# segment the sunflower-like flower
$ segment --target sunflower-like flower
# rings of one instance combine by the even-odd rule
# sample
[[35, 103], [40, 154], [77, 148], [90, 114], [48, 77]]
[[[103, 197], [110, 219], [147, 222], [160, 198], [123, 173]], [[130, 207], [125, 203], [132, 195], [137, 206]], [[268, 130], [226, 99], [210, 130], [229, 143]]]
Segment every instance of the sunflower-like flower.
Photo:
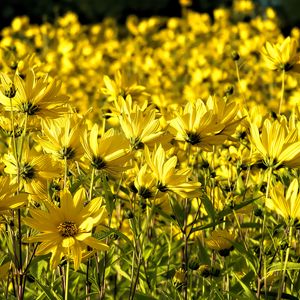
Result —
[[142, 166], [138, 172], [134, 181], [134, 187], [136, 190], [136, 192], [141, 198], [145, 199], [149, 199], [153, 198], [156, 194], [157, 189], [155, 183], [156, 185], [155, 179], [152, 175], [147, 164], [146, 164]]
[[3, 161], [6, 165], [5, 170], [6, 173], [12, 175], [12, 183], [17, 183], [17, 177], [19, 173], [20, 186], [21, 190], [24, 186], [24, 191], [30, 195], [34, 200], [47, 198], [47, 180], [60, 176], [62, 172], [59, 167], [59, 165], [52, 160], [50, 156], [46, 154], [42, 155], [38, 153], [33, 149], [29, 150], [27, 146], [23, 151], [21, 161], [19, 167], [15, 157], [10, 153], [5, 155]]
[[143, 149], [145, 145], [152, 148], [156, 144], [162, 143], [165, 144], [170, 141], [170, 136], [166, 132], [162, 130], [159, 119], [156, 119], [156, 110], [150, 107], [144, 110], [139, 107], [140, 106], [135, 106], [133, 111], [129, 114], [128, 111], [124, 111], [119, 117], [119, 121], [122, 129], [127, 139], [130, 140], [131, 146], [133, 150]]
[[262, 52], [261, 52], [268, 68], [272, 70], [290, 71], [298, 73], [300, 72], [300, 58], [298, 52], [297, 54], [298, 42], [293, 38], [288, 37], [281, 43], [273, 44], [267, 41], [266, 44], [263, 48]]
[[226, 103], [224, 99], [215, 100], [217, 99], [210, 96], [206, 104], [200, 99], [196, 100], [194, 103], [190, 102], [187, 103], [182, 113], [177, 115], [177, 117], [170, 121], [170, 125], [175, 131], [175, 138], [179, 141], [186, 142], [194, 146], [200, 147], [204, 150], [208, 151], [212, 151], [213, 145], [218, 145], [223, 143], [234, 131], [240, 121], [241, 120], [235, 120], [238, 109], [237, 105], [234, 103]]
[[74, 269], [77, 270], [82, 260], [82, 256], [85, 252], [88, 246], [97, 250], [109, 250], [108, 246], [92, 236], [92, 230], [98, 225], [104, 222], [106, 215], [106, 211], [100, 198], [95, 198], [85, 205], [86, 197], [85, 190], [82, 188], [77, 191], [73, 198], [69, 190], [62, 190], [60, 200], [60, 208], [47, 201], [44, 202], [47, 211], [39, 209], [28, 209], [31, 216], [24, 219], [24, 223], [30, 227], [40, 232], [40, 233], [27, 239], [27, 242], [41, 242], [37, 248], [36, 255], [44, 255], [52, 252], [50, 262], [51, 268], [54, 269], [60, 262], [63, 257], [74, 260]]
[[157, 149], [150, 153], [149, 148], [145, 146], [145, 157], [146, 161], [153, 173], [153, 176], [156, 180], [156, 186], [159, 191], [163, 193], [168, 192], [173, 192], [178, 195], [184, 198], [189, 198], [196, 197], [200, 195], [200, 182], [189, 180], [191, 173], [191, 169], [183, 169], [179, 170], [176, 168], [177, 162], [177, 157], [173, 156], [167, 159], [165, 151], [160, 144]]
[[83, 135], [84, 130], [84, 126], [82, 126], [82, 119], [75, 114], [71, 116], [66, 116], [58, 119], [52, 120], [46, 120], [42, 122], [43, 130], [43, 134], [38, 141], [45, 151], [54, 155], [55, 158], [61, 161], [67, 160], [67, 161], [71, 162], [80, 160], [84, 153], [84, 151], [79, 138]]
[[0, 103], [4, 105], [6, 110], [10, 111], [11, 109], [18, 112], [26, 114], [30, 117], [37, 116], [41, 118], [57, 118], [67, 111], [66, 104], [69, 97], [65, 95], [59, 94], [61, 83], [55, 79], [48, 83], [48, 77], [46, 76], [37, 79], [36, 75], [32, 69], [28, 69], [25, 80], [22, 79], [19, 75], [15, 74], [13, 81], [9, 78], [9, 76], [3, 73], [0, 74], [1, 84]]
[[296, 219], [300, 220], [300, 197], [298, 180], [295, 178], [290, 184], [286, 192], [283, 183], [279, 182], [272, 188], [270, 193], [270, 197], [266, 199], [266, 205], [269, 209], [273, 210], [278, 214], [282, 216], [287, 223], [291, 219]]
[[129, 168], [125, 166], [128, 161], [131, 155], [130, 150], [130, 146], [128, 140], [124, 136], [120, 134], [116, 134], [113, 128], [104, 133], [104, 135], [98, 140], [99, 129], [96, 123], [92, 128], [89, 135], [87, 130], [85, 131], [81, 140], [82, 145], [85, 151], [87, 157], [91, 164], [91, 166], [97, 170], [101, 170], [110, 174], [116, 176], [121, 173], [125, 170]]
[[103, 79], [105, 86], [106, 87], [101, 89], [102, 93], [107, 96], [107, 101], [112, 101], [117, 100], [118, 96], [122, 96], [122, 97], [126, 98], [127, 95], [131, 95], [133, 99], [137, 99], [143, 96], [148, 96], [148, 95], [145, 90], [147, 89], [143, 86], [138, 84], [131, 78], [122, 73], [119, 70], [115, 73], [114, 80], [109, 77], [110, 76], [105, 75]]
[[211, 233], [211, 237], [205, 239], [206, 244], [210, 249], [218, 251], [221, 256], [228, 256], [231, 250], [232, 251], [233, 250], [233, 246], [232, 242], [234, 241], [234, 235], [230, 233], [226, 230], [224, 230], [218, 229], [220, 230], [216, 230]]
[[11, 183], [10, 180], [9, 176], [1, 176], [0, 179], [0, 213], [3, 213], [2, 212], [10, 209], [14, 209], [19, 207], [26, 203], [27, 199], [27, 195], [22, 193], [15, 195], [14, 194], [17, 190], [18, 185], [16, 184]]
[[287, 118], [283, 117], [279, 120], [271, 121], [268, 118], [264, 121], [261, 134], [259, 132], [257, 125], [251, 123], [250, 128], [250, 142], [254, 145], [258, 152], [257, 159], [262, 159], [264, 163], [267, 167], [273, 167], [275, 168], [281, 165], [284, 165], [292, 168], [300, 166], [300, 143], [297, 139], [297, 128], [288, 128], [286, 119]]

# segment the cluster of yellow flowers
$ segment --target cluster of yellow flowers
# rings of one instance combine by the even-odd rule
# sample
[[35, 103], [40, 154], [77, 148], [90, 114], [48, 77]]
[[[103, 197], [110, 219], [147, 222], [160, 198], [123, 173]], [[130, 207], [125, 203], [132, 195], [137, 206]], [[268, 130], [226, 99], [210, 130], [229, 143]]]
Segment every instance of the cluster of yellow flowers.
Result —
[[[25, 287], [36, 284], [40, 294], [47, 293], [45, 286], [50, 285], [56, 292], [88, 299], [94, 293], [103, 299], [116, 297], [134, 299], [135, 295], [174, 298], [182, 292], [184, 299], [205, 299], [220, 294], [232, 297], [271, 295], [275, 289], [280, 300], [282, 293], [298, 296], [292, 271], [298, 268], [299, 245], [296, 241], [300, 216], [299, 169], [300, 163], [300, 119], [298, 78], [300, 60], [298, 49], [299, 29], [294, 28], [287, 39], [281, 34], [275, 12], [270, 7], [260, 16], [253, 17], [249, 22], [234, 20], [235, 14], [252, 13], [255, 5], [249, 1], [236, 1], [233, 10], [219, 9], [214, 11], [214, 21], [206, 14], [200, 14], [187, 9], [191, 1], [181, 1], [183, 18], [152, 17], [141, 21], [135, 16], [128, 17], [125, 26], [120, 26], [112, 18], [95, 25], [81, 25], [73, 12], [58, 18], [56, 24], [32, 25], [27, 17], [15, 18], [10, 27], [3, 29], [0, 44], [0, 207], [2, 222], [0, 276], [3, 296], [13, 295], [20, 299], [32, 296], [33, 287]], [[52, 277], [39, 278], [39, 255], [49, 255], [42, 257], [54, 272]], [[74, 262], [74, 271], [80, 270], [77, 279], [86, 287], [77, 289], [69, 282], [70, 262]], [[55, 282], [60, 277], [63, 283], [60, 289]], [[286, 245], [285, 249], [280, 242], [284, 237]]]

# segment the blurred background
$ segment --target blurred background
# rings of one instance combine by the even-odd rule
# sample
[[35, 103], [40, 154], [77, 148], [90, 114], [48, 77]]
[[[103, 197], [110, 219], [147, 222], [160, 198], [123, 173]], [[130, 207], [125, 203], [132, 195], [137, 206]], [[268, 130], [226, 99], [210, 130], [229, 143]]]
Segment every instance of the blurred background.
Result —
[[[75, 11], [78, 15], [81, 23], [93, 23], [101, 21], [105, 17], [114, 17], [121, 23], [125, 21], [126, 17], [131, 14], [135, 14], [140, 17], [147, 17], [155, 15], [164, 16], [180, 16], [181, 10], [178, 0], [81, 0], [1, 0], [0, 9], [0, 29], [10, 24], [13, 18], [17, 16], [26, 15], [30, 17], [32, 23], [53, 22], [57, 16], [61, 16], [68, 11]], [[285, 31], [289, 31], [290, 28], [295, 26], [300, 27], [300, 0], [253, 0], [255, 7], [255, 14], [261, 14], [266, 6], [271, 6], [277, 11], [281, 21], [281, 28]], [[212, 11], [216, 8], [221, 7], [226, 7], [230, 8], [233, 4], [234, 0], [193, 0], [191, 8], [196, 11], [202, 12], [206, 12], [212, 15]]]

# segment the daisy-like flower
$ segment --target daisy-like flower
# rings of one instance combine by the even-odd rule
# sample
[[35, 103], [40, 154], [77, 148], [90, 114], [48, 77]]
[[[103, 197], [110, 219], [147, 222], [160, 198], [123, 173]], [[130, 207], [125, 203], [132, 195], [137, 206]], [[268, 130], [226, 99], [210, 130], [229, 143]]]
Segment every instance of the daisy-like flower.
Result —
[[175, 131], [175, 136], [176, 140], [189, 143], [194, 146], [200, 147], [206, 151], [212, 151], [213, 145], [218, 145], [223, 143], [234, 131], [240, 120], [235, 120], [238, 109], [237, 105], [233, 103], [226, 103], [224, 99], [215, 100], [210, 96], [206, 104], [200, 99], [196, 100], [194, 103], [190, 102], [187, 103], [182, 113], [177, 115], [177, 117], [170, 121], [170, 125]]
[[228, 256], [229, 254], [233, 249], [232, 241], [234, 241], [234, 235], [230, 233], [226, 230], [222, 230], [220, 229], [212, 232], [210, 238], [206, 238], [205, 241], [206, 244], [210, 249], [218, 251], [221, 256]]
[[273, 210], [284, 218], [287, 223], [291, 219], [296, 219], [300, 220], [300, 197], [298, 180], [295, 178], [290, 184], [286, 192], [283, 183], [279, 182], [272, 188], [270, 193], [270, 197], [266, 199], [266, 205], [269, 209]]
[[262, 52], [261, 52], [268, 68], [272, 70], [279, 70], [287, 72], [290, 71], [300, 73], [300, 58], [298, 52], [297, 54], [298, 42], [294, 38], [288, 37], [280, 44], [273, 44], [267, 41], [266, 44], [263, 48]]
[[191, 173], [191, 169], [184, 169], [180, 170], [176, 169], [177, 161], [177, 157], [173, 156], [167, 159], [165, 151], [160, 144], [157, 149], [150, 153], [149, 148], [145, 146], [145, 157], [146, 161], [153, 173], [153, 176], [156, 180], [156, 186], [159, 191], [163, 193], [168, 192], [173, 192], [178, 195], [184, 198], [189, 198], [196, 197], [200, 195], [200, 182], [193, 181], [189, 180]]
[[155, 179], [150, 172], [148, 165], [147, 164], [143, 166], [142, 166], [138, 172], [134, 181], [134, 187], [136, 190], [136, 192], [141, 198], [146, 199], [150, 199], [156, 196], [156, 190], [157, 192]]
[[108, 245], [103, 243], [92, 236], [92, 230], [98, 225], [104, 222], [106, 215], [106, 211], [100, 198], [95, 198], [85, 205], [86, 197], [84, 188], [77, 190], [73, 198], [69, 191], [65, 190], [61, 192], [60, 203], [60, 208], [47, 201], [44, 202], [47, 212], [40, 209], [28, 209], [31, 216], [24, 219], [24, 223], [30, 227], [40, 232], [36, 236], [28, 237], [27, 242], [41, 242], [37, 248], [36, 255], [43, 255], [51, 253], [50, 265], [53, 270], [56, 267], [64, 256], [68, 259], [74, 260], [74, 269], [77, 270], [82, 260], [82, 256], [88, 246], [93, 249], [105, 251], [109, 249]]
[[261, 134], [259, 132], [257, 125], [251, 123], [250, 128], [250, 140], [257, 150], [257, 159], [262, 159], [264, 163], [267, 167], [277, 167], [283, 165], [293, 168], [300, 166], [300, 142], [296, 140], [297, 138], [297, 128], [288, 128], [286, 118], [282, 116], [281, 120], [276, 120], [272, 122], [268, 118], [264, 121]]
[[121, 173], [125, 170], [129, 168], [125, 166], [128, 161], [131, 155], [130, 150], [130, 146], [128, 140], [124, 136], [120, 134], [116, 134], [113, 128], [104, 133], [104, 135], [98, 140], [99, 129], [97, 124], [95, 124], [89, 135], [87, 130], [85, 131], [81, 142], [84, 149], [87, 157], [91, 164], [91, 166], [97, 170], [101, 170], [110, 174], [116, 176]]
[[105, 75], [103, 79], [105, 86], [106, 87], [101, 89], [102, 93], [107, 96], [107, 101], [112, 101], [117, 100], [118, 96], [122, 96], [122, 97], [126, 98], [127, 95], [131, 95], [133, 99], [137, 99], [142, 96], [147, 96], [149, 95], [145, 92], [146, 88], [142, 85], [138, 85], [131, 77], [131, 79], [123, 74], [118, 70], [115, 74], [114, 79], [114, 80], [109, 77], [110, 76]]
[[69, 97], [58, 93], [61, 87], [61, 83], [55, 79], [48, 83], [48, 77], [46, 76], [37, 79], [33, 69], [29, 69], [26, 74], [25, 81], [19, 75], [15, 74], [13, 81], [9, 78], [9, 76], [3, 73], [0, 74], [1, 84], [0, 103], [4, 105], [6, 110], [10, 111], [11, 109], [18, 112], [26, 114], [30, 117], [37, 116], [41, 118], [57, 118], [67, 111], [66, 104]]
[[17, 184], [10, 183], [10, 178], [7, 176], [1, 176], [0, 179], [0, 213], [7, 210], [17, 208], [25, 204], [27, 200], [27, 195], [21, 193], [17, 195], [13, 195], [17, 190]]
[[52, 160], [50, 156], [46, 154], [42, 155], [38, 153], [34, 150], [29, 150], [27, 146], [23, 151], [20, 166], [20, 173], [18, 170], [18, 164], [15, 157], [10, 153], [5, 155], [3, 161], [6, 166], [5, 171], [6, 173], [12, 175], [12, 183], [17, 183], [17, 177], [19, 172], [20, 178], [19, 177], [21, 190], [24, 186], [24, 191], [30, 195], [32, 199], [36, 200], [41, 199], [47, 198], [47, 180], [60, 176], [61, 172], [59, 165]]
[[143, 149], [145, 145], [152, 148], [156, 144], [162, 143], [164, 144], [169, 143], [170, 139], [169, 135], [164, 132], [161, 128], [159, 119], [156, 119], [156, 110], [150, 107], [146, 110], [142, 110], [139, 106], [135, 106], [133, 111], [128, 114], [128, 112], [123, 112], [121, 116], [119, 116], [119, 121], [122, 129], [127, 139], [130, 140], [131, 146], [133, 150]]
[[42, 131], [44, 135], [40, 137], [39, 141], [38, 141], [45, 151], [54, 155], [55, 158], [61, 161], [67, 160], [69, 162], [77, 161], [80, 160], [84, 153], [84, 151], [79, 138], [83, 135], [84, 129], [82, 125], [82, 120], [78, 115], [73, 114], [72, 116], [67, 116], [55, 120], [51, 120], [43, 121], [42, 124], [43, 129]]

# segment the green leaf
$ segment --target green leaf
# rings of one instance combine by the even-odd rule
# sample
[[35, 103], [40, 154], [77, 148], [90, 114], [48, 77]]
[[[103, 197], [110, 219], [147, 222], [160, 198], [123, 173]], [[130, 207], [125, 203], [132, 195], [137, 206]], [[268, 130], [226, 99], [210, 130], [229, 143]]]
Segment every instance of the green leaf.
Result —
[[[282, 271], [283, 265], [281, 262], [277, 262], [279, 263], [275, 263], [271, 265], [268, 271], [269, 273], [277, 271]], [[291, 262], [287, 262], [286, 270], [300, 270], [300, 263]]]
[[105, 174], [102, 175], [101, 179], [103, 186], [105, 194], [105, 196], [106, 206], [110, 215], [111, 215], [113, 211], [115, 208], [115, 198], [112, 192], [111, 191], [110, 187], [108, 183], [107, 178]]
[[54, 290], [40, 283], [40, 281], [35, 278], [34, 278], [36, 283], [37, 283], [44, 292], [44, 293], [47, 298], [47, 299], [52, 300], [62, 300], [62, 297], [54, 292]]
[[214, 207], [211, 200], [208, 197], [206, 193], [204, 193], [201, 195], [201, 199], [202, 201], [204, 206], [207, 213], [214, 222], [215, 220], [216, 215]]
[[234, 275], [236, 279], [242, 287], [243, 288], [246, 295], [249, 300], [257, 300], [256, 296], [255, 295], [249, 288], [247, 285], [243, 283], [243, 281], [239, 279], [237, 275], [234, 272], [233, 275]]
[[184, 224], [184, 217], [185, 213], [183, 209], [180, 205], [177, 200], [172, 197], [170, 200], [171, 206], [176, 219], [180, 228], [183, 228]]

